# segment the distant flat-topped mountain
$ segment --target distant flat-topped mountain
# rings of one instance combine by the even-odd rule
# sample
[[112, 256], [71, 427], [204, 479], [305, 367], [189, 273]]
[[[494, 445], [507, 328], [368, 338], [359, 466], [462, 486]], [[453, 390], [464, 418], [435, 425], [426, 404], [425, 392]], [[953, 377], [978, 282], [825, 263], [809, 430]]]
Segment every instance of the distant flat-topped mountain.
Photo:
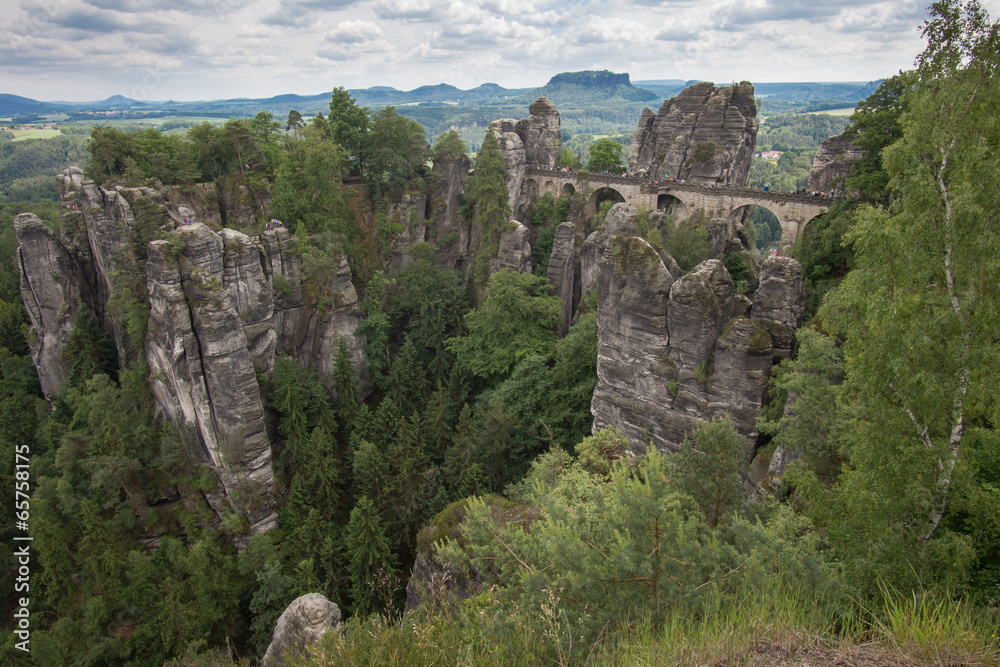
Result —
[[532, 90], [519, 97], [518, 101], [529, 102], [540, 97], [545, 97], [558, 106], [563, 106], [617, 99], [628, 102], [644, 102], [658, 99], [662, 97], [659, 93], [633, 86], [628, 73], [617, 74], [606, 70], [597, 71], [589, 70], [585, 71], [560, 73], [552, 77], [546, 85]]

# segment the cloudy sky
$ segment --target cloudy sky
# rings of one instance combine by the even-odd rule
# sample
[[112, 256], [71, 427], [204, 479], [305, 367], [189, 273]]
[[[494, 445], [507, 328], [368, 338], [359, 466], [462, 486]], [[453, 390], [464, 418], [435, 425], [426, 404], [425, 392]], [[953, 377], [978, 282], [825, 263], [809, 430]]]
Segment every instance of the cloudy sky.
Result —
[[[47, 100], [99, 100], [114, 94], [149, 100], [187, 100], [269, 96], [283, 93], [318, 94], [334, 88], [385, 85], [407, 90], [426, 84], [448, 83], [467, 89], [489, 81], [508, 87], [542, 86], [554, 73], [592, 68], [631, 73], [632, 79], [696, 79], [718, 81], [869, 81], [911, 66], [922, 45], [919, 30], [929, 2], [853, 0], [81, 0], [0, 0], [0, 92]], [[1000, 0], [980, 0], [995, 20], [1000, 13]]]

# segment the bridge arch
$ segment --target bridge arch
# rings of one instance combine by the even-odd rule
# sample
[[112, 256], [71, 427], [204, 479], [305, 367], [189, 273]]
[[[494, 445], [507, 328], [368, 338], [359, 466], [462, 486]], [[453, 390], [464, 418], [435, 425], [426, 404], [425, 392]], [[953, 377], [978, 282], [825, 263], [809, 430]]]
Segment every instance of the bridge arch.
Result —
[[569, 197], [575, 194], [576, 190], [575, 186], [571, 183], [568, 182], [563, 184], [561, 191], [561, 196]]
[[690, 214], [688, 208], [681, 199], [672, 194], [666, 193], [662, 193], [657, 195], [656, 209], [672, 217], [676, 220], [682, 220], [687, 218]]
[[539, 190], [538, 183], [534, 178], [529, 178], [525, 180], [525, 191], [530, 202], [535, 200], [539, 194]]
[[560, 193], [554, 182], [551, 180], [549, 180], [544, 183], [543, 188], [543, 193], [551, 193], [553, 196], [558, 197]]
[[611, 187], [606, 186], [597, 189], [593, 192], [588, 201], [587, 211], [589, 215], [595, 215], [599, 211], [600, 205], [606, 201], [610, 201], [617, 203], [626, 201], [625, 197], [616, 189]]

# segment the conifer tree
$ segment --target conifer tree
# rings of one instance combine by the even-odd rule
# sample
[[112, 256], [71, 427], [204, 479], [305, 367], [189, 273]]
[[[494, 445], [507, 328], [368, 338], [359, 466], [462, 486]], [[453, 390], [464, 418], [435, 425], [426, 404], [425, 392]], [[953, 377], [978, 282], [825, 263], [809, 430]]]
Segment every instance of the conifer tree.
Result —
[[349, 555], [348, 566], [352, 582], [352, 594], [356, 615], [363, 616], [383, 611], [387, 606], [396, 587], [395, 559], [390, 549], [383, 524], [373, 503], [368, 497], [362, 496], [351, 513], [347, 529], [346, 540]]
[[334, 414], [340, 429], [340, 442], [347, 442], [353, 427], [353, 422], [360, 412], [361, 400], [357, 380], [349, 349], [345, 338], [341, 337], [338, 342], [338, 350], [334, 364], [333, 387], [337, 397], [334, 407]]
[[474, 225], [480, 234], [487, 259], [494, 257], [498, 250], [500, 234], [510, 219], [509, 191], [506, 181], [506, 165], [497, 140], [491, 127], [487, 132], [477, 157], [475, 177], [472, 189], [475, 202]]

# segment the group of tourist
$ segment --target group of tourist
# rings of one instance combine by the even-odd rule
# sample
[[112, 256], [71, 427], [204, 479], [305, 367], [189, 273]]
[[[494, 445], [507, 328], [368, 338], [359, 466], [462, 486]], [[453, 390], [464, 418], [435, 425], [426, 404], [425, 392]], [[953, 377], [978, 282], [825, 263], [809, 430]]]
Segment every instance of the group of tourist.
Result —
[[272, 219], [267, 223], [265, 225], [265, 231], [268, 232], [276, 231], [278, 229], [283, 228], [283, 224], [280, 220], [276, 219]]

